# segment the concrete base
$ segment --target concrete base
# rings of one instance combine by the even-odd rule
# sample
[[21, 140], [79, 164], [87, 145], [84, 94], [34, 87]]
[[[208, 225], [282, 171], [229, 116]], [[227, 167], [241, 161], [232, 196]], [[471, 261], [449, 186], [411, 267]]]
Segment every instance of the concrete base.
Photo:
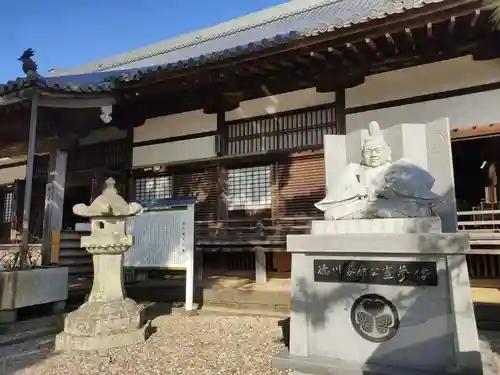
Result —
[[61, 350], [101, 350], [138, 343], [145, 341], [146, 335], [142, 315], [142, 308], [137, 305], [133, 300], [126, 298], [121, 300], [107, 301], [90, 301], [85, 303], [77, 310], [67, 315], [64, 326], [64, 332], [58, 335], [56, 339], [56, 349]]
[[64, 267], [43, 267], [39, 268], [18, 270], [7, 270], [0, 272], [0, 310], [13, 310], [25, 307], [57, 302], [66, 300], [68, 295], [68, 268]]
[[[447, 375], [466, 374], [463, 372], [457, 372], [457, 369], [443, 369], [439, 371], [432, 372], [419, 370], [414, 370], [397, 367], [387, 366], [375, 364], [358, 364], [342, 360], [312, 357], [305, 357], [290, 355], [287, 349], [273, 357], [272, 362], [272, 367], [283, 369], [292, 369], [292, 375], [340, 374], [345, 375], [442, 375]], [[493, 375], [495, 372], [488, 371], [493, 367], [489, 364], [484, 364], [484, 371], [476, 372], [466, 372], [467, 375]]]

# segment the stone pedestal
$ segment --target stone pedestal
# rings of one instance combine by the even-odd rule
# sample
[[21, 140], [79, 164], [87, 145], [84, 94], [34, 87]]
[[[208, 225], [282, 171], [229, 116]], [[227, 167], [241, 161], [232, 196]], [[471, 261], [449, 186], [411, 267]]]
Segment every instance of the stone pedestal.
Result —
[[134, 344], [145, 341], [145, 328], [141, 314], [141, 310], [137, 304], [131, 299], [125, 298], [106, 302], [92, 301], [90, 300], [84, 304], [77, 310], [71, 313], [66, 317], [64, 331], [56, 337], [56, 348], [67, 350], [101, 350]]
[[90, 206], [78, 205], [74, 207], [75, 214], [90, 218], [92, 230], [90, 236], [82, 237], [80, 245], [93, 255], [94, 275], [92, 290], [87, 301], [77, 310], [71, 313], [66, 317], [64, 331], [56, 337], [56, 348], [67, 350], [101, 350], [143, 342], [145, 338], [145, 328], [140, 307], [132, 300], [125, 297], [123, 274], [123, 262], [124, 254], [132, 245], [133, 238], [125, 233], [125, 219], [141, 212], [142, 208], [138, 205], [133, 203], [129, 205], [119, 196], [114, 188], [114, 180], [108, 180], [106, 189]]
[[290, 348], [273, 359], [275, 367], [295, 369], [296, 375], [329, 373], [354, 374], [454, 374], [459, 373], [482, 374], [482, 363], [465, 258], [470, 243], [466, 234], [441, 234], [439, 218], [427, 218], [352, 220], [313, 222], [313, 235], [290, 235], [287, 239], [287, 250], [292, 253], [292, 308], [290, 332]]

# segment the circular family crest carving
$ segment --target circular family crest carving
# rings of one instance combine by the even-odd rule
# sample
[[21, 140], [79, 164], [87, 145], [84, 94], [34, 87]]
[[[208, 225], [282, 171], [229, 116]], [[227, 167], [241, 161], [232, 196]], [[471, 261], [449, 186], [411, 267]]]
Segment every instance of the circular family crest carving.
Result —
[[396, 308], [391, 301], [377, 294], [367, 294], [356, 299], [351, 309], [351, 322], [356, 332], [365, 339], [371, 342], [379, 343], [387, 341], [394, 337], [399, 328], [400, 322], [398, 313]]

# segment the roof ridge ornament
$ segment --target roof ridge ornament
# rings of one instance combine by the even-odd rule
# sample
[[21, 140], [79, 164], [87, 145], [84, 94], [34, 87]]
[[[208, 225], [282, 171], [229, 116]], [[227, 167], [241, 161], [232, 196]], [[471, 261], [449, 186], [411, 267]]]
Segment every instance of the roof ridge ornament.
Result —
[[27, 48], [23, 53], [18, 59], [18, 60], [22, 62], [22, 69], [29, 79], [33, 79], [37, 77], [38, 75], [38, 71], [37, 73], [38, 66], [36, 62], [32, 59], [34, 57], [35, 53], [33, 49], [31, 48]]

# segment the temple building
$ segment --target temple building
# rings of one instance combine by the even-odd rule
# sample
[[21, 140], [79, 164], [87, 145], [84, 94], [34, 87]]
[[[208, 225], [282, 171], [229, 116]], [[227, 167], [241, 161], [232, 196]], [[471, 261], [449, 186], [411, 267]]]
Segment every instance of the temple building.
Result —
[[[226, 22], [106, 59], [63, 70], [56, 69], [50, 78], [31, 74], [0, 86], [0, 182], [3, 195], [1, 237], [4, 243], [20, 243], [29, 221], [29, 242], [43, 244], [42, 261], [50, 262], [55, 241], [61, 248], [59, 262], [70, 265], [74, 278], [91, 273], [93, 263], [74, 248], [62, 253], [64, 238], [71, 238], [78, 220], [70, 210], [75, 203], [87, 203], [98, 194], [105, 178], [112, 176], [125, 199], [144, 202], [161, 198], [197, 196], [195, 212], [197, 250], [203, 254], [204, 273], [250, 275], [263, 266], [268, 277], [289, 275], [291, 258], [285, 252], [285, 234], [308, 232], [311, 220], [323, 215], [313, 205], [325, 196], [323, 134], [341, 134], [366, 127], [370, 121], [378, 121], [382, 128], [398, 123], [425, 123], [448, 116], [452, 130], [457, 200], [461, 211], [459, 230], [480, 231], [477, 255], [471, 256], [469, 267], [474, 282], [498, 286], [500, 268], [494, 245], [500, 242], [493, 234], [500, 221], [496, 218], [496, 152], [500, 131], [500, 38], [489, 22], [492, 13], [478, 0], [349, 1], [327, 0], [292, 1]], [[30, 161], [29, 146], [30, 112], [38, 110], [38, 123]], [[45, 202], [59, 199], [63, 206], [61, 214], [47, 211]], [[25, 186], [31, 187], [30, 199], [26, 201]], [[24, 202], [29, 202], [32, 209], [24, 210]], [[62, 194], [56, 192], [58, 184], [63, 186]]]

